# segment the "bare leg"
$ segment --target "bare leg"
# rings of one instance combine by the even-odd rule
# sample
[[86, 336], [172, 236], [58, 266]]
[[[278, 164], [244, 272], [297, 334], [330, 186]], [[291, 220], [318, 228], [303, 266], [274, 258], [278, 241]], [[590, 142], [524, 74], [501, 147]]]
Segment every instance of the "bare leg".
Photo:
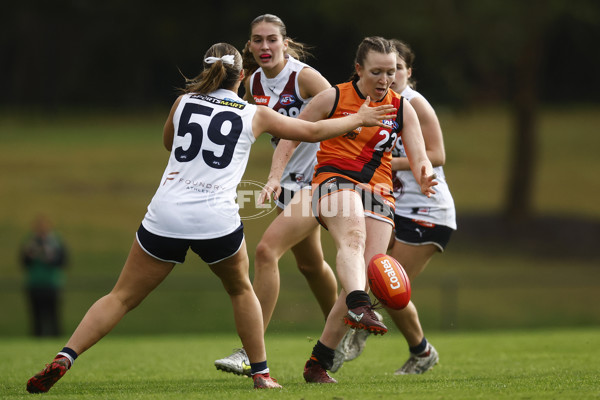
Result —
[[135, 239], [120, 276], [115, 286], [111, 292], [94, 303], [82, 320], [65, 346], [73, 349], [77, 354], [81, 354], [92, 346], [112, 330], [126, 313], [139, 305], [146, 296], [160, 284], [173, 268], [174, 264], [161, 261], [150, 256], [141, 249], [138, 243]]
[[321, 219], [325, 222], [335, 243], [337, 252], [336, 257], [336, 269], [341, 286], [348, 293], [357, 290], [364, 290], [366, 286], [366, 279], [364, 257], [365, 244], [367, 236], [363, 205], [360, 197], [355, 191], [343, 190], [331, 194], [321, 199], [319, 206]]
[[320, 307], [325, 319], [337, 300], [337, 295], [338, 287], [335, 275], [329, 264], [325, 261], [321, 245], [321, 237], [320, 226], [316, 226], [309, 236], [292, 248], [298, 268], [305, 278]]
[[[390, 255], [400, 262], [411, 281], [417, 277], [426, 267], [432, 257], [437, 252], [437, 247], [433, 245], [414, 246], [396, 241]], [[424, 334], [419, 319], [417, 310], [412, 300], [404, 310], [395, 310], [387, 309], [390, 316], [405, 338], [409, 346], [417, 346], [424, 339]]]
[[[362, 276], [364, 284], [359, 290], [366, 290], [367, 286], [366, 281], [366, 264], [374, 254], [385, 253], [387, 246], [387, 239], [390, 236], [392, 228], [391, 224], [376, 219], [363, 217], [363, 222], [367, 233], [364, 248], [364, 252], [359, 259], [363, 268], [355, 274]], [[347, 291], [342, 290], [335, 305], [330, 314], [327, 320], [325, 328], [320, 339], [323, 344], [334, 350], [339, 344], [347, 329], [342, 320], [348, 309], [345, 302]], [[330, 231], [333, 230], [327, 221]], [[340, 265], [338, 263], [338, 274], [340, 273], [339, 269]]]
[[264, 335], [262, 315], [260, 304], [252, 288], [249, 276], [249, 263], [245, 241], [237, 253], [231, 257], [220, 262], [210, 265], [211, 269], [221, 280], [225, 289], [229, 295], [232, 303], [237, 332], [246, 351], [249, 359], [251, 363], [261, 362], [267, 359], [264, 341]]
[[255, 258], [255, 273], [253, 286], [262, 308], [265, 332], [272, 317], [279, 293], [280, 281], [278, 262], [285, 252], [293, 247], [298, 267], [307, 280], [325, 316], [327, 316], [335, 301], [337, 294], [337, 283], [334, 273], [324, 260], [320, 240], [320, 228], [310, 209], [310, 190], [299, 190], [284, 211], [280, 213], [267, 229], [257, 247]]

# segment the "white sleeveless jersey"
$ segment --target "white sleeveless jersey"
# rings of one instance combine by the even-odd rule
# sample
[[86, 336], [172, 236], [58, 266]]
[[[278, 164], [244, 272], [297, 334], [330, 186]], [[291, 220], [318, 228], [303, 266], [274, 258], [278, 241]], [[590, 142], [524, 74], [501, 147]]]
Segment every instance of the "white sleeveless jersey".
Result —
[[[254, 72], [250, 79], [251, 93], [257, 105], [265, 105], [284, 115], [296, 118], [310, 100], [301, 98], [298, 83], [299, 72], [304, 68], [312, 68], [305, 64], [288, 55], [286, 66], [275, 78], [268, 79], [261, 68]], [[311, 184], [316, 162], [316, 154], [319, 148], [319, 143], [300, 142], [284, 170], [281, 180], [281, 186], [289, 190], [295, 191]], [[272, 142], [276, 145], [278, 139], [273, 137]]]
[[255, 141], [252, 129], [252, 121], [257, 107], [247, 103], [230, 90], [220, 89], [208, 95], [196, 94], [187, 94], [183, 96], [173, 116], [174, 132], [173, 145], [169, 160], [157, 190], [149, 206], [142, 224], [150, 232], [165, 237], [189, 239], [206, 239], [222, 237], [234, 231], [240, 224], [239, 207], [236, 201], [236, 189], [245, 171], [251, 146]]
[[[420, 187], [410, 170], [404, 171], [396, 171], [393, 179], [394, 187], [394, 195], [396, 199], [395, 206], [395, 214], [403, 217], [425, 221], [440, 225], [448, 226], [453, 229], [457, 229], [454, 202], [447, 184], [443, 168], [440, 166], [434, 168], [437, 178], [438, 185], [433, 188], [437, 193], [429, 198], [422, 194]], [[427, 101], [421, 94], [409, 87], [407, 87], [401, 94], [404, 98], [410, 102], [413, 98], [419, 97]], [[393, 152], [393, 156], [397, 156], [406, 157], [406, 153], [400, 137]]]

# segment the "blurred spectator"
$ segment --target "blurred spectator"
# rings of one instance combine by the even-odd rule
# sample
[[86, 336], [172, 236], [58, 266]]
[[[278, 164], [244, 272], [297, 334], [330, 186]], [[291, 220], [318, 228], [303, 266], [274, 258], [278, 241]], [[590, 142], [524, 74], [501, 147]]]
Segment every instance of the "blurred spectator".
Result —
[[26, 288], [31, 310], [33, 334], [38, 337], [45, 336], [57, 336], [61, 333], [59, 309], [61, 292], [64, 285], [64, 269], [67, 259], [67, 252], [62, 240], [54, 230], [50, 221], [45, 215], [39, 215], [34, 220], [31, 232], [24, 242], [20, 251], [21, 262], [26, 272]]

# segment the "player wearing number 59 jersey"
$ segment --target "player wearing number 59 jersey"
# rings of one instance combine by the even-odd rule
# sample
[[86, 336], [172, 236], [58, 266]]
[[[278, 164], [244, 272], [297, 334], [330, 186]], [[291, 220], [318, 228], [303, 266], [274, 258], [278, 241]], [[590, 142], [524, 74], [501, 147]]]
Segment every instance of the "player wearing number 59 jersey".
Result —
[[[169, 162], [134, 241], [120, 276], [112, 291], [92, 305], [65, 346], [53, 361], [28, 381], [26, 390], [32, 393], [47, 392], [72, 366], [76, 358], [95, 344], [115, 327], [124, 315], [141, 303], [147, 295], [163, 281], [177, 263], [183, 263], [189, 249], [200, 256], [221, 280], [231, 300], [237, 330], [248, 356], [255, 388], [281, 388], [270, 375], [267, 365], [261, 308], [249, 278], [249, 262], [243, 232], [235, 202], [235, 190], [243, 174], [251, 145], [259, 135], [266, 131], [283, 138], [310, 141], [323, 140], [361, 125], [379, 124], [391, 109], [362, 107], [362, 114], [329, 124], [312, 123], [285, 117], [267, 108], [248, 104], [236, 95], [243, 76], [241, 55], [231, 44], [219, 43], [212, 46], [205, 55], [202, 72], [183, 89], [184, 94], [175, 101], [164, 126], [163, 143], [171, 152]], [[211, 321], [206, 311], [212, 309], [207, 303], [198, 317], [207, 323]]]
[[183, 95], [173, 115], [173, 124], [175, 128], [172, 149], [168, 164], [156, 193], [148, 207], [148, 211], [142, 223], [147, 230], [157, 235], [191, 239], [204, 239], [224, 236], [236, 230], [240, 225], [239, 207], [236, 201], [236, 189], [246, 168], [251, 145], [256, 141], [251, 129], [256, 106], [248, 104], [230, 90], [219, 89], [209, 95], [193, 93]]

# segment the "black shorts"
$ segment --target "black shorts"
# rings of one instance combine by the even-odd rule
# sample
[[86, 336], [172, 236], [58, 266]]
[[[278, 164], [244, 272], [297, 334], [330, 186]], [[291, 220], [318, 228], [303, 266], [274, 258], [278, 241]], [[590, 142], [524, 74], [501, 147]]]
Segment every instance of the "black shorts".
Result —
[[281, 187], [281, 192], [279, 196], [275, 201], [275, 203], [280, 209], [284, 209], [289, 203], [295, 194], [297, 192]]
[[403, 217], [398, 215], [394, 215], [395, 225], [395, 236], [396, 240], [406, 244], [417, 245], [433, 244], [438, 248], [440, 252], [443, 252], [453, 232], [452, 228], [442, 225], [438, 225], [425, 221]]
[[323, 221], [319, 218], [318, 205], [321, 199], [335, 192], [343, 190], [352, 190], [360, 195], [366, 216], [387, 222], [393, 226], [394, 222], [393, 215], [394, 217], [393, 209], [383, 197], [377, 194], [362, 188], [354, 182], [341, 176], [334, 176], [321, 183], [313, 193], [312, 204], [313, 213], [319, 222], [323, 227], [327, 228]]
[[198, 239], [184, 239], [170, 238], [156, 235], [148, 231], [141, 224], [136, 234], [137, 240], [144, 251], [153, 257], [166, 262], [183, 263], [189, 248], [208, 264], [213, 264], [228, 258], [236, 254], [241, 247], [244, 239], [243, 224], [241, 224], [234, 232], [219, 238], [196, 240]]

